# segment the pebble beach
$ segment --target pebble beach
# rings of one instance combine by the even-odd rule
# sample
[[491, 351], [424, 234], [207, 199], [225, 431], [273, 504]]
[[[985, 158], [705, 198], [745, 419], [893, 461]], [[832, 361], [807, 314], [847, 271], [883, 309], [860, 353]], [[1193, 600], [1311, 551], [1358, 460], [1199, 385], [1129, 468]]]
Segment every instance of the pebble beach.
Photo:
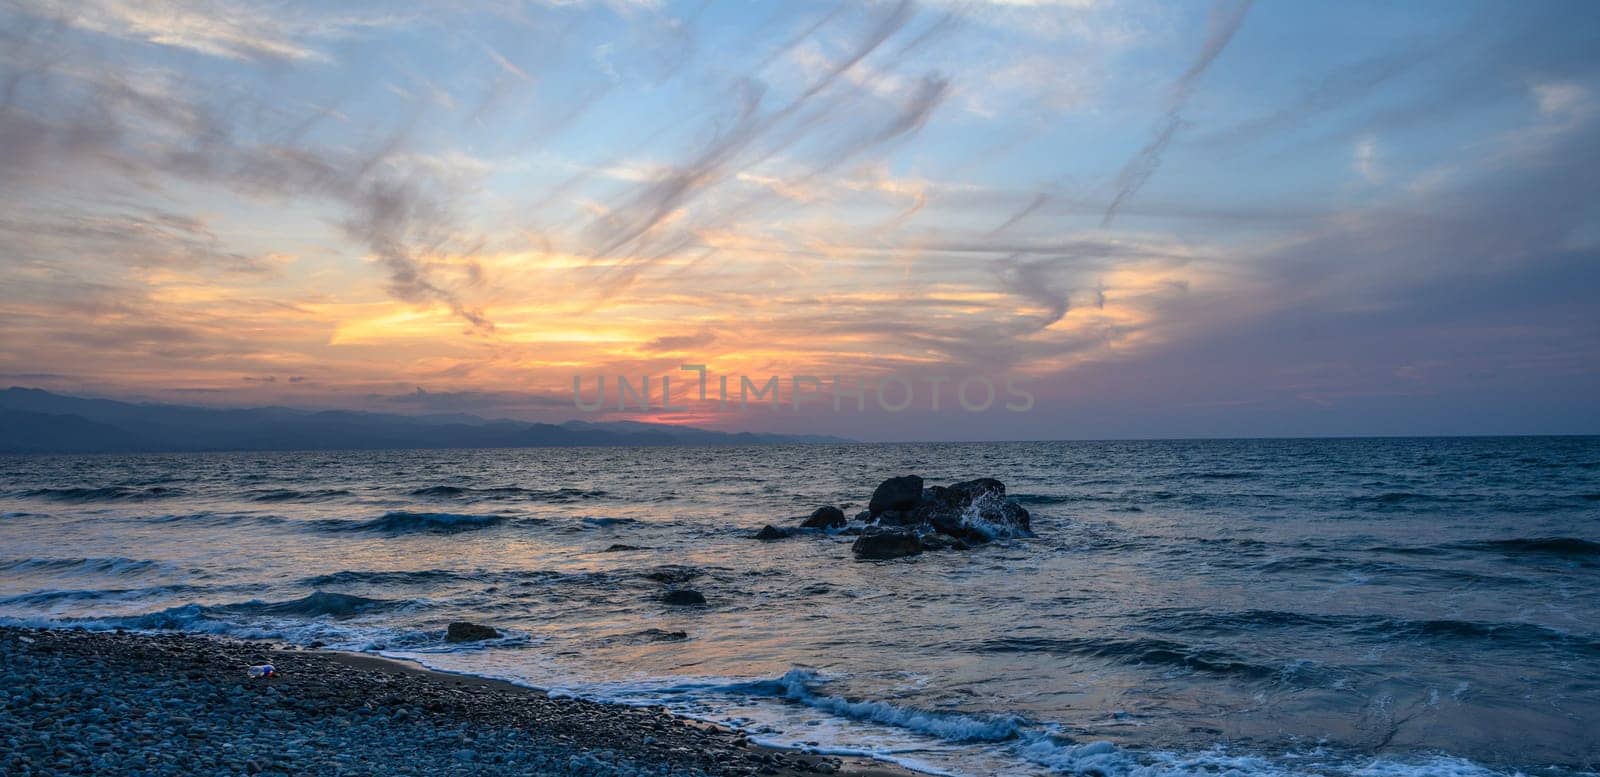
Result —
[[[225, 774], [266, 775], [775, 775], [836, 774], [877, 777], [905, 774], [875, 765], [760, 747], [736, 732], [672, 716], [657, 708], [629, 707], [562, 698], [503, 682], [438, 673], [385, 659], [191, 635], [0, 627], [0, 772], [10, 775], [112, 774], [135, 775]], [[275, 677], [250, 679], [249, 666], [271, 663]]]

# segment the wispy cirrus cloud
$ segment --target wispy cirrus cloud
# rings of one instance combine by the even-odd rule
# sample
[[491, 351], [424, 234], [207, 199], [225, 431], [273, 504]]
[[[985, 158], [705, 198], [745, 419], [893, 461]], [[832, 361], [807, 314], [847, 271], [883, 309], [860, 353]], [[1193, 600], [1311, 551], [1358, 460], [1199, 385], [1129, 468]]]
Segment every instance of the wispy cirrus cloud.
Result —
[[56, 0], [17, 0], [12, 4], [23, 13], [104, 36], [174, 48], [232, 60], [328, 60], [320, 45], [368, 30], [392, 26], [409, 17], [379, 10], [367, 15], [314, 5], [242, 3], [229, 0], [186, 0], [164, 3], [148, 3], [135, 0], [88, 0], [84, 2], [60, 2]]
[[1200, 78], [1228, 45], [1243, 23], [1253, 0], [1218, 0], [1213, 9], [1208, 32], [1195, 58], [1173, 85], [1165, 115], [1158, 125], [1152, 138], [1124, 165], [1116, 181], [1114, 193], [1101, 220], [1101, 227], [1109, 226], [1124, 203], [1141, 189], [1159, 168], [1166, 149], [1184, 124], [1182, 112]]

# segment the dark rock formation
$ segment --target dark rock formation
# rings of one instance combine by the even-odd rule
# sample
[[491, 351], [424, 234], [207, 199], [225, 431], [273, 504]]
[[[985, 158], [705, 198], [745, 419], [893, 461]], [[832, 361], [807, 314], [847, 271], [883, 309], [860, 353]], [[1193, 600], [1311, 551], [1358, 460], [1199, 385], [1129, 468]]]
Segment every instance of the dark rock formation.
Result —
[[661, 599], [665, 604], [677, 606], [693, 606], [706, 604], [706, 598], [700, 593], [690, 589], [672, 589], [662, 595]]
[[858, 559], [879, 560], [890, 559], [919, 554], [923, 549], [917, 534], [908, 530], [881, 530], [863, 534], [852, 544], [852, 552]]
[[914, 512], [914, 524], [926, 524], [936, 531], [951, 536], [981, 543], [1003, 536], [1032, 536], [1029, 513], [1015, 502], [1006, 498], [1004, 484], [992, 478], [980, 478], [943, 487], [935, 486], [923, 491], [922, 499]]
[[[765, 541], [775, 541], [813, 530], [858, 537], [851, 546], [855, 557], [862, 559], [893, 559], [929, 551], [965, 550], [997, 539], [1032, 537], [1029, 512], [1007, 496], [1005, 484], [995, 478], [979, 478], [946, 485], [926, 485], [919, 475], [905, 475], [884, 480], [873, 492], [868, 508], [847, 521], [840, 507], [820, 506], [795, 529], [767, 525], [751, 537]], [[669, 580], [658, 577], [662, 582], [679, 583], [689, 579]]]
[[605, 552], [623, 552], [643, 550], [645, 548], [624, 544], [613, 544], [602, 551]]
[[920, 477], [911, 475], [886, 479], [873, 493], [869, 509], [856, 516], [856, 522], [847, 524], [840, 533], [861, 535], [852, 547], [856, 556], [862, 558], [894, 558], [924, 551], [963, 550], [1000, 538], [1033, 536], [1028, 511], [1006, 496], [1005, 484], [993, 478], [979, 478], [945, 486], [933, 485], [925, 487]]
[[801, 523], [801, 528], [811, 528], [822, 529], [842, 527], [847, 523], [846, 518], [842, 510], [834, 506], [822, 506], [813, 511], [809, 517]]
[[886, 479], [875, 490], [869, 502], [868, 510], [874, 516], [890, 510], [909, 510], [915, 508], [921, 499], [923, 487], [923, 479], [915, 474]]
[[478, 641], [498, 638], [502, 636], [497, 630], [491, 627], [467, 622], [453, 622], [448, 624], [446, 637], [447, 641], [453, 643]]

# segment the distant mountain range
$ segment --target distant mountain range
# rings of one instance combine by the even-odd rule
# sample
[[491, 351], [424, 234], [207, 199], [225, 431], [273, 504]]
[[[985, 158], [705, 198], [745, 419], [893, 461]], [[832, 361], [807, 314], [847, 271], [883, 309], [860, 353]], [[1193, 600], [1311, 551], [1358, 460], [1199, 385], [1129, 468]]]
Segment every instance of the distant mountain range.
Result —
[[636, 422], [567, 422], [560, 425], [489, 419], [463, 414], [417, 416], [347, 411], [313, 411], [276, 407], [225, 409], [163, 404], [146, 404], [65, 396], [38, 389], [13, 387], [0, 392], [0, 453], [304, 450], [586, 446], [737, 445], [853, 442], [840, 437], [720, 432], [687, 427]]

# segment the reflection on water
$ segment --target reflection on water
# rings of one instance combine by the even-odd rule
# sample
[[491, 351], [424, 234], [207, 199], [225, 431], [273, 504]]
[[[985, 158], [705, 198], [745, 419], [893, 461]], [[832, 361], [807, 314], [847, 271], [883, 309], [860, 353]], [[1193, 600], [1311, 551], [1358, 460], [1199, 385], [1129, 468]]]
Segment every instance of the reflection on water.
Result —
[[[439, 666], [731, 721], [779, 742], [866, 752], [948, 771], [1282, 772], [1595, 769], [1600, 752], [1592, 731], [1600, 709], [1600, 439], [1525, 439], [1165, 442], [212, 454], [0, 459], [0, 615], [16, 620], [207, 631], [390, 652]], [[1035, 514], [1036, 538], [880, 564], [851, 561], [847, 538], [812, 536], [760, 544], [746, 535], [829, 503], [857, 511], [880, 479], [913, 471], [935, 482], [994, 475]], [[466, 648], [442, 642], [444, 624], [462, 619], [494, 624], [507, 638]], [[707, 607], [670, 607], [659, 600], [670, 586], [703, 591]]]

